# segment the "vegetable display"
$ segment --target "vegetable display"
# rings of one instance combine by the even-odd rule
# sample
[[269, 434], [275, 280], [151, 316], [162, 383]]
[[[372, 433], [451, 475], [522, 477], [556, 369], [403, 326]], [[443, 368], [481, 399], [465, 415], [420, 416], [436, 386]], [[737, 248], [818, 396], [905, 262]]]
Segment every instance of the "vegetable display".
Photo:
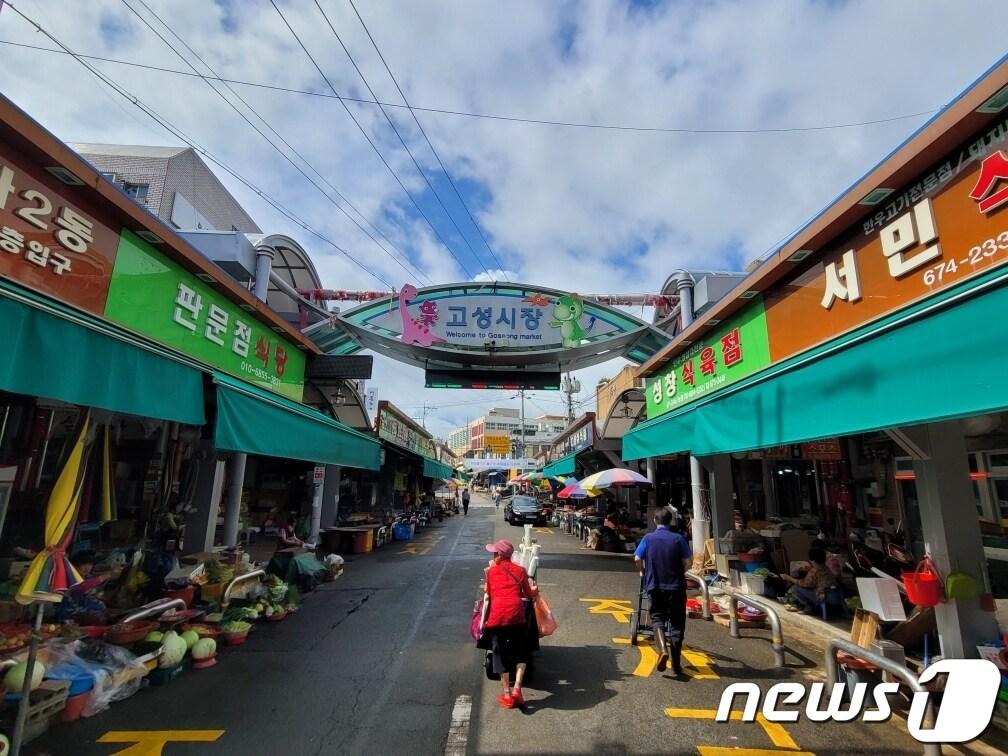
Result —
[[214, 656], [216, 652], [216, 642], [211, 638], [201, 638], [194, 646], [192, 650], [192, 655], [195, 660], [199, 660], [208, 659]]
[[221, 628], [224, 633], [246, 633], [251, 627], [251, 623], [239, 620], [235, 620], [223, 624]]
[[144, 641], [151, 642], [161, 643], [163, 641], [164, 633], [157, 631], [151, 631], [144, 639]]
[[159, 661], [159, 666], [164, 668], [173, 667], [182, 661], [188, 648], [185, 640], [174, 631], [165, 632], [162, 642], [163, 651]]
[[[27, 662], [19, 662], [8, 669], [4, 677], [3, 683], [5, 688], [10, 691], [19, 692], [23, 689], [27, 667]], [[33, 667], [32, 674], [31, 685], [30, 689], [35, 690], [41, 684], [45, 670], [44, 665], [40, 662], [36, 661]]]
[[200, 640], [200, 636], [194, 629], [189, 629], [182, 633], [181, 638], [185, 641], [187, 649], [191, 650], [195, 644]]

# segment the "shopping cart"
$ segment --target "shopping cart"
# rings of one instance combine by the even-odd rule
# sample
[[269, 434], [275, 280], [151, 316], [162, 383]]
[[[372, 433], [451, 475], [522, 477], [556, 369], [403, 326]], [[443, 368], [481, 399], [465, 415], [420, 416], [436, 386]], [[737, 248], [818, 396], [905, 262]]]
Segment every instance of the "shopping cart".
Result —
[[644, 588], [644, 579], [643, 574], [640, 578], [639, 589], [634, 610], [630, 618], [630, 629], [629, 636], [631, 645], [637, 645], [639, 636], [643, 635], [650, 640], [653, 635], [650, 616], [650, 597]]

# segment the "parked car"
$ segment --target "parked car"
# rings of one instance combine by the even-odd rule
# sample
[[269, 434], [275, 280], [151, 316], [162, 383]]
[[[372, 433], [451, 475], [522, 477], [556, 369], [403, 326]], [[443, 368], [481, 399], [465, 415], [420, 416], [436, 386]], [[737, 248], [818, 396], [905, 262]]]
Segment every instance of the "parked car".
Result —
[[516, 495], [510, 499], [506, 505], [504, 515], [506, 520], [513, 525], [519, 525], [527, 523], [542, 524], [547, 520], [542, 506], [535, 498], [522, 495]]

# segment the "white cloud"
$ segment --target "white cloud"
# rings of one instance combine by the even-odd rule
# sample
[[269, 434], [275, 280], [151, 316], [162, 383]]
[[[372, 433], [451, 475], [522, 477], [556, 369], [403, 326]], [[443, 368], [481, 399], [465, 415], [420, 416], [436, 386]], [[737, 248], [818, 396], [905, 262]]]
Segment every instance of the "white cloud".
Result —
[[[991, 65], [1004, 48], [999, 0], [867, 2], [666, 3], [650, 11], [629, 11], [626, 3], [459, 3], [374, 1], [358, 6], [413, 105], [540, 118], [691, 128], [781, 128], [861, 121], [929, 110], [946, 102]], [[488, 254], [449, 190], [442, 195], [482, 260], [479, 265], [461, 244], [458, 255], [479, 281], [507, 272], [508, 279], [588, 293], [653, 292], [671, 268], [726, 269], [760, 255], [831, 200], [922, 122], [921, 118], [851, 129], [755, 134], [641, 133], [540, 126], [417, 112], [427, 133], [462, 188], [479, 188], [470, 205], [500, 261]], [[266, 231], [289, 233], [309, 248], [328, 287], [349, 289], [397, 287], [414, 279], [301, 177], [199, 79], [97, 62], [100, 68], [381, 276], [378, 282], [329, 245], [308, 234], [228, 176], [220, 176]], [[237, 91], [369, 219], [436, 284], [466, 279], [462, 268], [437, 241], [336, 100], [234, 85]], [[64, 140], [151, 144], [178, 143], [67, 57], [6, 47], [0, 90]], [[221, 75], [322, 92], [326, 86], [268, 3], [148, 0], [151, 4]], [[185, 65], [116, 0], [67, 5], [56, 0], [25, 0], [16, 4], [76, 51], [174, 68]], [[436, 404], [427, 425], [438, 428], [463, 421], [496, 401], [484, 393], [423, 391], [420, 372], [377, 358], [375, 380], [382, 396], [402, 405]], [[368, 95], [312, 3], [282, 3], [284, 12], [341, 94]], [[327, 0], [322, 4], [380, 98], [395, 102], [397, 93], [346, 2]], [[411, 191], [422, 196], [425, 186], [377, 108], [349, 105]], [[8, 8], [0, 14], [0, 39], [50, 45]], [[437, 165], [407, 113], [392, 116], [425, 169]], [[436, 204], [423, 204], [446, 238], [455, 237]], [[582, 379], [589, 395], [599, 374], [617, 372], [619, 365], [605, 365]], [[543, 406], [559, 409], [558, 397], [541, 395]]]

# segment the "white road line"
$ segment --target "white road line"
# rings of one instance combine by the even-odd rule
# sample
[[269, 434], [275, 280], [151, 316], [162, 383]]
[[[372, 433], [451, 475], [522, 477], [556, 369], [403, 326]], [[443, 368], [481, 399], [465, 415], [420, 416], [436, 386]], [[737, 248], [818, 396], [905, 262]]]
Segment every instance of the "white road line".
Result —
[[470, 695], [462, 694], [456, 700], [452, 713], [451, 722], [446, 745], [445, 756], [465, 756], [467, 749], [469, 723], [471, 712], [471, 699]]
[[356, 754], [371, 753], [366, 744], [376, 723], [377, 716], [384, 708], [394, 687], [398, 684], [398, 680], [407, 657], [406, 652], [413, 644], [443, 577], [456, 551], [465, 528], [460, 526], [448, 556], [428, 590], [428, 594], [402, 642], [398, 656], [384, 672], [385, 682], [364, 720], [358, 724], [358, 734], [347, 751]]

